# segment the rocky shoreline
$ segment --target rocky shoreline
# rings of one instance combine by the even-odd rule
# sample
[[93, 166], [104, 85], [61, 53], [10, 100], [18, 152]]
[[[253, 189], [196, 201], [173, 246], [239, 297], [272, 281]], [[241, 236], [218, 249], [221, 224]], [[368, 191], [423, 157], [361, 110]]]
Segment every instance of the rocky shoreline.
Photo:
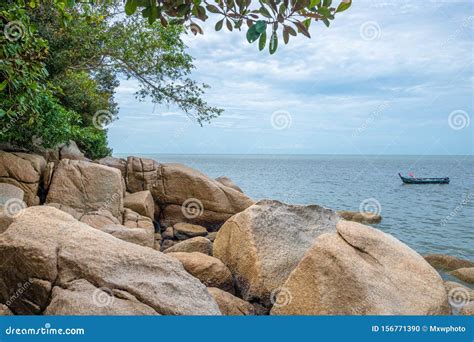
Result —
[[[469, 284], [474, 284], [474, 262], [441, 255], [422, 256], [392, 236], [364, 224], [379, 223], [381, 218], [350, 212], [338, 212], [315, 205], [291, 205], [272, 200], [254, 201], [227, 177], [212, 179], [198, 171], [180, 164], [162, 164], [154, 160], [130, 156], [126, 159], [109, 157], [95, 161], [89, 160], [72, 144], [38, 154], [0, 150], [0, 315], [354, 315], [440, 315], [453, 314], [473, 315], [474, 296]], [[443, 281], [436, 269], [448, 272], [461, 282]]]

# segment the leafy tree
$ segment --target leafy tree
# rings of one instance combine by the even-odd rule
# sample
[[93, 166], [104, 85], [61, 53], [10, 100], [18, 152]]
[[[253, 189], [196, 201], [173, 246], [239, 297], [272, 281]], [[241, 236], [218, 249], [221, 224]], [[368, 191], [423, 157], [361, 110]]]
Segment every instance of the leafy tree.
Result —
[[[19, 1], [12, 1], [8, 8], [1, 12], [5, 14], [0, 29], [4, 29], [9, 22], [18, 22], [23, 33], [19, 39], [2, 41], [2, 48], [11, 52], [10, 70], [6, 69], [7, 63], [0, 68], [0, 80], [5, 88], [0, 94], [0, 98], [5, 98], [0, 107], [10, 117], [17, 114], [19, 105], [26, 104], [21, 116], [30, 126], [35, 124], [29, 113], [44, 115], [45, 111], [39, 107], [34, 94], [25, 100], [21, 98], [17, 88], [13, 87], [20, 73], [29, 79], [36, 76], [34, 68], [39, 69], [36, 81], [57, 107], [68, 113], [70, 120], [56, 131], [64, 133], [60, 142], [73, 138], [89, 157], [97, 158], [110, 153], [106, 145], [106, 131], [100, 124], [111, 122], [116, 116], [118, 109], [113, 97], [115, 89], [119, 83], [119, 77], [135, 78], [140, 86], [136, 94], [138, 99], [150, 98], [156, 103], [174, 103], [201, 124], [219, 115], [223, 110], [208, 105], [202, 98], [206, 85], [199, 84], [188, 77], [193, 68], [192, 59], [186, 52], [180, 36], [184, 29], [181, 25], [171, 25], [164, 27], [157, 22], [150, 25], [138, 16], [124, 16], [119, 3], [111, 2], [97, 6], [78, 4], [71, 8], [58, 6], [58, 1], [46, 0], [31, 6], [30, 2], [24, 6], [15, 5]], [[32, 135], [33, 130], [23, 130], [20, 137], [18, 124], [24, 121], [16, 121], [0, 139], [31, 148], [27, 141], [40, 141], [43, 147], [54, 146], [58, 141], [42, 133], [39, 138]], [[29, 69], [21, 71], [15, 66], [21, 61], [21, 65], [30, 60], [29, 55], [36, 48], [41, 55]], [[39, 48], [29, 46], [31, 40]]]

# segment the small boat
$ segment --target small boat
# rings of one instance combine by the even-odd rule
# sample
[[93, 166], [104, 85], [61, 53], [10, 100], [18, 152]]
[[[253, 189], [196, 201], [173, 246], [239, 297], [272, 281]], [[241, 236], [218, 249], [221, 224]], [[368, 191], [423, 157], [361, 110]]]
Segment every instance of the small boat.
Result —
[[398, 174], [404, 184], [449, 184], [450, 180], [449, 177], [437, 178], [427, 178], [407, 177], [403, 177], [400, 173]]

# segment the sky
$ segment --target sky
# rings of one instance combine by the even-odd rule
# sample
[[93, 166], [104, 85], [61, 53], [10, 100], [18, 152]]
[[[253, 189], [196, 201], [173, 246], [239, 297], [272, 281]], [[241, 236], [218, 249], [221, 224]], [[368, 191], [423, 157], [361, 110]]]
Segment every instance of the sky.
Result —
[[210, 85], [203, 98], [210, 104], [224, 109], [223, 115], [202, 127], [172, 105], [156, 105], [150, 102], [140, 102], [133, 96], [138, 87], [134, 80], [122, 80], [115, 96], [120, 106], [119, 119], [109, 127], [109, 142], [115, 153], [198, 154], [367, 154], [472, 155], [474, 143], [473, 100], [474, 2], [470, 0], [395, 0], [389, 1], [355, 0], [350, 9], [337, 15], [329, 29], [322, 23], [312, 23], [310, 40], [303, 36], [291, 37], [289, 45], [280, 44], [277, 53], [271, 56], [267, 50], [260, 52], [256, 44], [248, 44], [244, 31], [214, 31], [214, 23], [220, 18], [213, 16], [203, 25], [204, 35], [183, 35], [189, 54], [194, 57], [195, 69], [191, 76], [194, 80]]

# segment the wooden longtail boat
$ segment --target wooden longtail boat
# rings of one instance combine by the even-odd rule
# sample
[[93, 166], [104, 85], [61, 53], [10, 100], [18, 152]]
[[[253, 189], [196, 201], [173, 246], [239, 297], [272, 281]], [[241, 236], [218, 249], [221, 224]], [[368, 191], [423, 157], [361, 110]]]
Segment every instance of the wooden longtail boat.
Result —
[[408, 184], [449, 184], [450, 180], [449, 177], [439, 178], [425, 178], [407, 177], [403, 177], [399, 172], [399, 176], [403, 182], [403, 183]]

